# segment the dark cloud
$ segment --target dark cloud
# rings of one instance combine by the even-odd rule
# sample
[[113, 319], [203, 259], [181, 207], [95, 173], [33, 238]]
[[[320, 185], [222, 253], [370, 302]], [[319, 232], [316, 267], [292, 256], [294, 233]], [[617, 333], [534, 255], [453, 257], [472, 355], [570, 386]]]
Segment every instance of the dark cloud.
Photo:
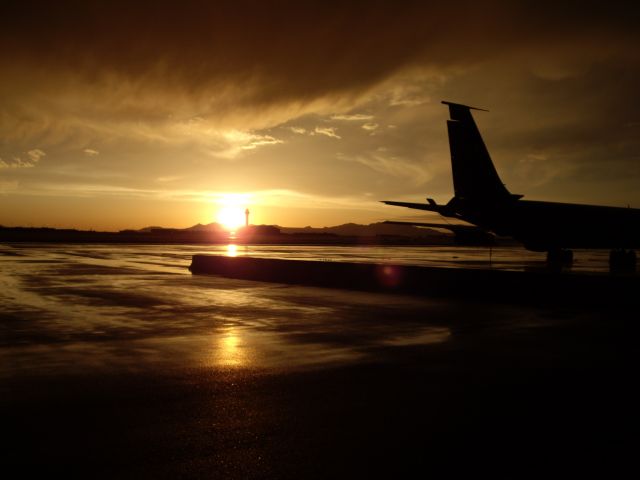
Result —
[[451, 7], [426, 2], [352, 1], [335, 4], [331, 2], [271, 1], [224, 1], [136, 2], [86, 1], [52, 2], [11, 1], [3, 3], [0, 28], [0, 49], [4, 65], [25, 66], [52, 78], [61, 73], [74, 73], [80, 82], [101, 83], [107, 74], [152, 88], [176, 89], [201, 97], [201, 89], [241, 86], [243, 91], [235, 91], [234, 102], [255, 104], [286, 100], [306, 101], [328, 93], [363, 89], [410, 65], [430, 65], [441, 66], [479, 62], [494, 57], [517, 52], [549, 56], [569, 48], [572, 56], [609, 55], [636, 55], [637, 11], [610, 3], [569, 2], [544, 6], [537, 2], [515, 5], [511, 2], [457, 2]]

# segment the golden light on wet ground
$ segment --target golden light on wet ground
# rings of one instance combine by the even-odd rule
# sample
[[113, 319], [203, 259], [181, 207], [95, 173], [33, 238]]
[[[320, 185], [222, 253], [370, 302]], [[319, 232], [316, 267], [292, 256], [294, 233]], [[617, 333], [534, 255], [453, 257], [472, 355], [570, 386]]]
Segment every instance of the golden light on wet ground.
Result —
[[248, 361], [247, 356], [244, 350], [244, 345], [238, 328], [230, 327], [220, 336], [216, 339], [216, 343], [214, 355], [214, 363], [219, 366], [230, 367], [242, 367], [247, 366]]

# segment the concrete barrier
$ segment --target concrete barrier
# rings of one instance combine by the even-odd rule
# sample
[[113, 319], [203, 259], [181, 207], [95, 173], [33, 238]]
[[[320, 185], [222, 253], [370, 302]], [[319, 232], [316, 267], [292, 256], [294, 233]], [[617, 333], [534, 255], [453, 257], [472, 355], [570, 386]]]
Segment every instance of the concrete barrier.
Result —
[[204, 255], [193, 255], [190, 269], [193, 274], [213, 274], [233, 278], [270, 282], [380, 292], [390, 292], [432, 296], [450, 296], [491, 300], [539, 302], [539, 303], [565, 301], [589, 303], [635, 303], [640, 292], [640, 277], [633, 275], [586, 274], [545, 270], [525, 271], [449, 268], [368, 263], [291, 260], [282, 259]]

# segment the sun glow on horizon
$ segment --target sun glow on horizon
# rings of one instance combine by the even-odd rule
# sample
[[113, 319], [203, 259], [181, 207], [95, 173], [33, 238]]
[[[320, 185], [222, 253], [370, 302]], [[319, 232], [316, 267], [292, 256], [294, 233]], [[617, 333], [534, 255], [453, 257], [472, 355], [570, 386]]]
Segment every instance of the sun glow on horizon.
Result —
[[246, 220], [245, 211], [249, 199], [247, 194], [222, 194], [217, 202], [219, 206], [216, 214], [217, 222], [229, 231], [234, 231], [244, 225]]

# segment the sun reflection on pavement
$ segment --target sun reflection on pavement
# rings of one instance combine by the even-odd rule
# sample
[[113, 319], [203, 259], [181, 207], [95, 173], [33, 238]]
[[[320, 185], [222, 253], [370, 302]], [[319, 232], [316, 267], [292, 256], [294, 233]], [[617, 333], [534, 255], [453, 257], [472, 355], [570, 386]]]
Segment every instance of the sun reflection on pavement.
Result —
[[245, 346], [239, 329], [234, 327], [229, 327], [224, 333], [216, 338], [216, 343], [213, 354], [213, 363], [218, 366], [233, 367], [246, 367], [248, 364], [248, 356], [245, 350]]

